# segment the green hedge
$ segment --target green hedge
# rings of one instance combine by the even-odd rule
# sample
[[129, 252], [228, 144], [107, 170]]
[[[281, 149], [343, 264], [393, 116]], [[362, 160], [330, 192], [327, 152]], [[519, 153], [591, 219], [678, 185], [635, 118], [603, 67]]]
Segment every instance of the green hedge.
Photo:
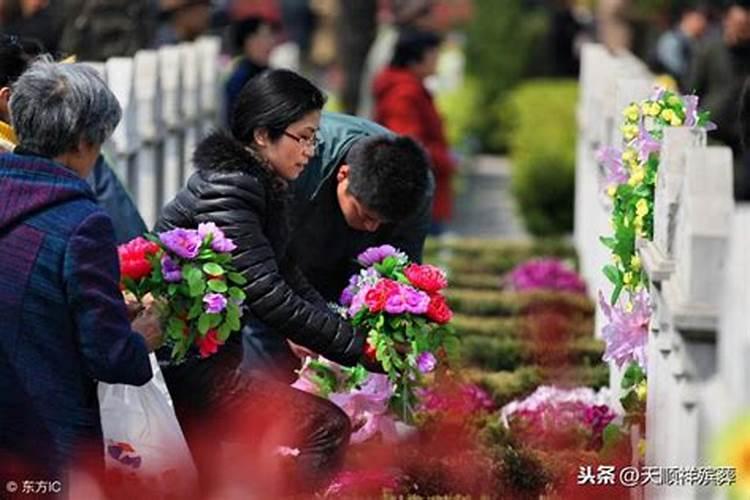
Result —
[[[451, 323], [462, 338], [468, 336], [502, 338], [522, 337], [528, 335], [529, 319], [523, 316], [505, 317], [490, 317], [459, 314], [455, 314]], [[593, 337], [594, 331], [594, 325], [593, 318], [584, 314], [572, 315], [566, 323], [571, 336], [575, 338], [588, 337]]]
[[522, 365], [542, 364], [546, 366], [564, 363], [591, 366], [600, 362], [604, 351], [604, 345], [601, 340], [592, 338], [583, 338], [557, 344], [551, 350], [549, 345], [527, 342], [522, 338], [499, 338], [468, 336], [462, 338], [462, 351], [464, 362], [471, 366], [488, 371], [514, 370]]
[[575, 149], [577, 129], [575, 115], [577, 100], [577, 82], [568, 80], [538, 80], [525, 83], [516, 89], [506, 103], [506, 112], [513, 117], [514, 127], [510, 134], [510, 151], [512, 162], [511, 185], [521, 216], [528, 231], [535, 236], [561, 235], [572, 231], [575, 171]]
[[475, 111], [477, 132], [483, 150], [487, 152], [505, 152], [507, 148], [506, 124], [501, 113], [497, 112], [508, 92], [526, 76], [539, 54], [538, 48], [546, 33], [548, 21], [544, 11], [537, 9], [529, 9], [523, 0], [474, 0], [474, 15], [467, 29], [466, 60], [468, 73], [476, 82], [478, 94], [477, 107]]
[[454, 311], [459, 313], [482, 316], [511, 316], [525, 313], [531, 308], [537, 306], [551, 306], [563, 309], [571, 313], [576, 312], [592, 315], [594, 311], [594, 305], [586, 295], [564, 292], [541, 291], [517, 292], [505, 292], [465, 289], [452, 289], [448, 288], [445, 294], [449, 304]]

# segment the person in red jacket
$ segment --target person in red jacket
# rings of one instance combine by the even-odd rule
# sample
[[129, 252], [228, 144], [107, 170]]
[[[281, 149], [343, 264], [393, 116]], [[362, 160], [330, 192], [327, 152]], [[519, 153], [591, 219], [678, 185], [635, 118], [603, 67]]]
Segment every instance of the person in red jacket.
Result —
[[433, 204], [431, 233], [435, 235], [440, 234], [452, 213], [452, 177], [457, 168], [444, 135], [442, 119], [437, 110], [431, 94], [423, 83], [424, 79], [435, 73], [441, 37], [432, 32], [411, 30], [400, 34], [390, 65], [379, 73], [374, 81], [373, 92], [375, 99], [375, 121], [397, 133], [411, 136], [424, 146], [431, 160], [436, 180], [436, 190]]

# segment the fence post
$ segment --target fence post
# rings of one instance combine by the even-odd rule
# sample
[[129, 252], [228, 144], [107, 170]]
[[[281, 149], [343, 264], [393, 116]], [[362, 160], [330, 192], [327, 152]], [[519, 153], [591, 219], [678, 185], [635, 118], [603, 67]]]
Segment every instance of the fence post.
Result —
[[192, 161], [192, 155], [199, 139], [199, 107], [200, 103], [198, 55], [195, 44], [191, 43], [182, 43], [178, 46], [180, 51], [180, 63], [182, 90], [180, 98], [182, 106], [182, 116], [184, 132], [184, 142], [182, 150], [182, 169], [181, 174], [183, 186], [192, 173], [193, 168]]
[[112, 134], [111, 141], [114, 148], [116, 160], [113, 167], [134, 198], [138, 200], [139, 192], [136, 157], [140, 144], [136, 120], [136, 112], [133, 91], [133, 58], [115, 57], [106, 61], [105, 68], [107, 84], [120, 103], [122, 110], [122, 119]]
[[184, 134], [182, 128], [182, 115], [181, 76], [180, 65], [181, 61], [179, 46], [162, 46], [158, 51], [159, 81], [161, 92], [162, 113], [163, 123], [165, 127], [163, 143], [163, 179], [162, 199], [165, 204], [172, 200], [183, 184], [182, 170], [183, 156]]

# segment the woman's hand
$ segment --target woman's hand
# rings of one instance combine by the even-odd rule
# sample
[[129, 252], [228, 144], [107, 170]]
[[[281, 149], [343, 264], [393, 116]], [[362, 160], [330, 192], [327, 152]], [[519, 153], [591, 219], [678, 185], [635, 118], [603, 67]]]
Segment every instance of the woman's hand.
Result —
[[158, 308], [152, 300], [139, 312], [131, 324], [132, 329], [143, 336], [148, 348], [149, 352], [153, 352], [156, 349], [161, 346], [163, 338], [162, 336], [160, 316], [158, 313]]
[[304, 347], [294, 343], [288, 339], [287, 341], [288, 345], [296, 357], [304, 361], [306, 357], [314, 358], [318, 357], [316, 353]]

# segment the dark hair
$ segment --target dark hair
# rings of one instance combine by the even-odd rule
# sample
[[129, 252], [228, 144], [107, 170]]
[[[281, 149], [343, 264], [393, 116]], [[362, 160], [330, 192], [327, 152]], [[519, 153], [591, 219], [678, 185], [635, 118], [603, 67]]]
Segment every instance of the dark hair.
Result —
[[424, 56], [427, 51], [439, 46], [442, 40], [438, 34], [432, 32], [416, 30], [407, 30], [400, 33], [398, 39], [391, 62], [391, 65], [395, 67], [408, 67], [409, 65], [421, 62]]
[[26, 69], [33, 58], [43, 53], [43, 49], [40, 43], [32, 39], [22, 38], [14, 35], [0, 34], [0, 87], [5, 87], [15, 82]]
[[261, 27], [265, 25], [269, 26], [272, 31], [278, 31], [279, 27], [278, 23], [268, 18], [261, 16], [251, 16], [237, 22], [232, 25], [231, 38], [235, 51], [241, 52], [243, 48], [246, 39], [256, 34]]
[[246, 144], [252, 142], [255, 130], [266, 128], [270, 138], [273, 142], [280, 137], [288, 126], [313, 111], [321, 111], [327, 98], [313, 83], [293, 71], [277, 69], [266, 71], [250, 79], [241, 90], [231, 114], [230, 131], [235, 139]]
[[416, 211], [424, 201], [429, 187], [430, 162], [423, 148], [409, 137], [381, 135], [362, 139], [354, 144], [346, 156], [346, 164], [350, 165], [348, 192], [362, 204], [388, 221], [395, 221], [409, 216]]

